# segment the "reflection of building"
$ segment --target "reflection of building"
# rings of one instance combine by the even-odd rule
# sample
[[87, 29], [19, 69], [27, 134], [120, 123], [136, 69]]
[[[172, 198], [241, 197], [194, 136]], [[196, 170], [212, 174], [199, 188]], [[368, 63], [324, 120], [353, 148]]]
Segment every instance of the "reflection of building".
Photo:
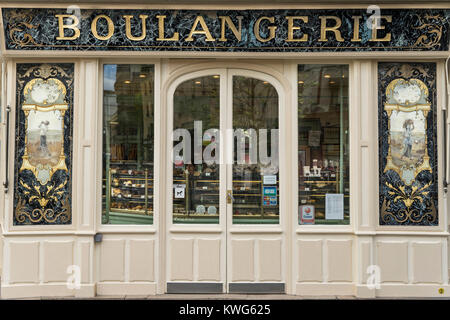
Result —
[[[16, 98], [19, 109], [24, 82], [51, 75], [67, 85], [67, 98], [74, 115], [65, 115], [63, 144], [68, 158], [53, 151], [59, 164], [70, 164], [66, 170], [46, 171], [46, 180], [53, 176], [55, 184], [19, 184], [15, 178], [21, 168], [25, 142], [21, 109], [12, 110], [9, 129], [9, 149], [6, 153], [6, 126], [0, 127], [1, 150], [0, 164], [9, 160], [8, 176], [0, 169], [0, 181], [9, 180], [9, 191], [0, 185], [1, 263], [2, 297], [52, 296], [137, 295], [173, 293], [248, 293], [252, 292], [369, 297], [449, 296], [447, 202], [444, 189], [446, 154], [443, 130], [444, 116], [439, 108], [445, 103], [444, 62], [447, 55], [449, 7], [445, 2], [430, 15], [429, 10], [405, 8], [405, 4], [386, 4], [382, 10], [382, 28], [374, 30], [365, 25], [366, 9], [354, 1], [354, 9], [331, 4], [304, 7], [286, 0], [289, 9], [275, 10], [282, 5], [245, 3], [223, 12], [224, 1], [208, 5], [208, 9], [217, 10], [217, 16], [177, 0], [180, 10], [166, 9], [164, 40], [157, 40], [160, 11], [122, 2], [117, 10], [108, 8], [109, 4], [97, 1], [95, 10], [82, 7], [83, 26], [78, 39], [61, 41], [56, 14], [68, 14], [63, 4], [44, 9], [17, 9], [21, 16], [7, 8], [2, 8], [4, 30], [1, 34], [4, 82], [1, 115], [5, 121], [5, 105]], [[247, 163], [254, 153], [249, 144], [251, 130], [279, 129], [278, 170], [267, 170], [261, 163], [251, 164], [194, 162], [195, 152], [205, 152], [209, 139], [185, 141], [192, 153], [172, 164], [173, 129], [184, 129], [193, 139], [196, 121], [202, 121], [202, 132], [215, 127], [223, 130], [244, 129], [247, 137], [242, 144]], [[142, 40], [130, 39], [122, 16], [129, 10], [134, 16], [143, 11], [148, 17], [147, 34]], [[58, 210], [45, 221], [21, 220], [18, 212], [30, 203], [16, 200], [28, 194], [37, 211]], [[239, 143], [234, 137], [222, 135], [220, 155], [233, 161]], [[81, 267], [81, 290], [66, 288], [67, 266]], [[367, 272], [375, 265], [381, 272], [381, 288], [374, 290], [367, 287]], [[40, 140], [37, 124], [28, 130], [29, 163], [37, 153], [31, 147]], [[27, 64], [61, 66], [56, 73], [27, 73]], [[115, 32], [108, 38], [108, 18], [97, 19], [97, 36], [90, 26], [97, 14], [111, 16]], [[200, 23], [189, 40], [189, 22], [204, 20], [214, 41], [204, 41], [209, 37]], [[45, 136], [49, 149], [62, 132], [50, 127]], [[134, 17], [131, 28], [133, 37], [140, 37], [140, 20]], [[71, 209], [70, 221], [53, 218], [67, 208]], [[414, 120], [414, 128], [406, 131], [403, 125], [408, 118]], [[242, 16], [242, 36], [238, 37], [238, 17]], [[405, 145], [411, 145], [411, 159], [405, 154]], [[58, 202], [66, 193], [72, 202]], [[24, 29], [14, 37], [9, 34], [19, 27]], [[62, 34], [69, 38], [73, 32], [67, 27]], [[438, 38], [429, 29], [443, 30]], [[32, 176], [26, 164], [23, 176]], [[332, 24], [340, 21], [337, 31]]]

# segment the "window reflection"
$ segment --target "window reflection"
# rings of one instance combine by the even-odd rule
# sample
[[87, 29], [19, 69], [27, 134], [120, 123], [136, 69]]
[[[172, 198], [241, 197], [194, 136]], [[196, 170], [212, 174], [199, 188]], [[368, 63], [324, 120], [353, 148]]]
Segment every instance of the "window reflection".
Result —
[[348, 65], [298, 65], [298, 135], [299, 219], [299, 224], [349, 224], [349, 174], [348, 131], [349, 125], [348, 102]]
[[145, 65], [112, 64], [104, 65], [103, 98], [104, 142], [103, 183], [103, 223], [112, 224], [153, 224], [153, 198], [154, 174], [153, 170], [154, 148], [154, 65]]
[[278, 163], [279, 159], [278, 152], [278, 95], [275, 88], [266, 81], [236, 75], [233, 79], [233, 118], [234, 140], [233, 188], [233, 224], [279, 224], [279, 171]]
[[214, 224], [219, 223], [219, 161], [213, 161], [219, 157], [218, 132], [220, 125], [220, 78], [218, 74], [194, 79], [186, 81], [179, 85], [174, 94], [174, 137], [173, 192], [173, 223], [204, 223]]

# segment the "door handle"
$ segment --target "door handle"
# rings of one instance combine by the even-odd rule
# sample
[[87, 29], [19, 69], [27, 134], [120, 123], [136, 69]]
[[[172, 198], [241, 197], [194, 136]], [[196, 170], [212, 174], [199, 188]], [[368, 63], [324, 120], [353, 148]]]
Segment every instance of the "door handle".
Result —
[[10, 115], [11, 109], [9, 105], [7, 105], [6, 110], [6, 149], [5, 168], [6, 171], [5, 176], [5, 181], [3, 182], [4, 190], [5, 193], [8, 193], [9, 187], [9, 182], [8, 178], [9, 174], [9, 133], [10, 119]]
[[232, 190], [227, 190], [227, 202], [228, 204], [232, 204], [234, 202], [234, 198], [232, 194]]

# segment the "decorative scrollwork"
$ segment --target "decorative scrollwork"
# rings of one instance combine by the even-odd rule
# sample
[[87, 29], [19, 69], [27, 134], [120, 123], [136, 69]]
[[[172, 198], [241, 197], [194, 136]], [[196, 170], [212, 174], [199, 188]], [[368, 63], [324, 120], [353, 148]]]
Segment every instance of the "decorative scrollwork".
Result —
[[409, 221], [415, 224], [421, 224], [425, 219], [429, 223], [434, 223], [437, 219], [437, 211], [433, 201], [427, 201], [426, 211], [422, 214], [418, 208], [404, 208], [394, 211], [390, 208], [393, 202], [387, 199], [384, 199], [382, 206], [382, 210], [381, 219], [387, 224], [391, 224], [388, 222], [394, 221], [399, 224], [402, 224]]
[[413, 46], [414, 47], [420, 47], [427, 48], [440, 47], [441, 43], [440, 42], [442, 37], [443, 31], [443, 26], [444, 18], [439, 15], [435, 15], [425, 14], [424, 17], [417, 15], [416, 16], [420, 25], [412, 28], [417, 30], [421, 30], [425, 34], [420, 35], [417, 39]]
[[39, 24], [36, 25], [32, 24], [33, 16], [30, 10], [25, 11], [23, 10], [11, 12], [9, 23], [9, 36], [12, 43], [21, 47], [32, 44], [37, 46], [37, 43], [31, 34], [26, 31], [33, 29], [37, 29], [39, 26]]
[[43, 220], [49, 223], [55, 223], [59, 219], [61, 223], [65, 223], [71, 220], [71, 213], [70, 206], [67, 200], [62, 203], [62, 208], [56, 215], [54, 210], [50, 208], [36, 208], [29, 212], [26, 209], [26, 200], [19, 199], [16, 209], [15, 213], [15, 217], [18, 222], [25, 225], [28, 217], [29, 222], [34, 224], [39, 223]]

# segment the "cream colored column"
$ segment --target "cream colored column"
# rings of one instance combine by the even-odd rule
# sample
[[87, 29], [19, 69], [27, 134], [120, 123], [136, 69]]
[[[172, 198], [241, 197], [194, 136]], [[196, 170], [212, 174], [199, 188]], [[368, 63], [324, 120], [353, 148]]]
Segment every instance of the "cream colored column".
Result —
[[373, 237], [377, 223], [378, 211], [378, 168], [377, 164], [378, 148], [378, 125], [376, 95], [377, 90], [376, 77], [376, 67], [375, 62], [368, 60], [357, 60], [352, 63], [350, 93], [351, 100], [350, 113], [350, 148], [353, 152], [351, 153], [350, 178], [350, 187], [352, 191], [351, 204], [354, 229], [356, 234], [354, 252], [354, 276], [356, 288], [355, 295], [362, 297], [375, 297], [375, 291], [366, 287], [367, 273], [367, 268], [374, 263], [373, 258]]

